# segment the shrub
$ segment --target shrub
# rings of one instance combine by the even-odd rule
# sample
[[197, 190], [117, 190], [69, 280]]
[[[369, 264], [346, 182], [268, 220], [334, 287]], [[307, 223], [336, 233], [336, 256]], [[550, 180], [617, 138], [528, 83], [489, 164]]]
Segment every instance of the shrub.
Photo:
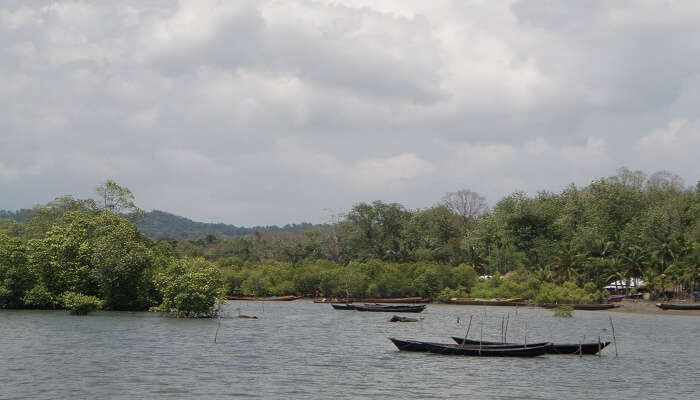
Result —
[[156, 276], [156, 286], [162, 295], [162, 304], [150, 310], [157, 311], [177, 313], [178, 316], [196, 316], [213, 315], [216, 301], [223, 291], [222, 275], [220, 269], [214, 264], [202, 258], [187, 258], [174, 261], [163, 271]]
[[103, 301], [96, 297], [69, 291], [62, 293], [61, 298], [62, 302], [65, 308], [68, 309], [71, 315], [86, 315], [102, 307]]

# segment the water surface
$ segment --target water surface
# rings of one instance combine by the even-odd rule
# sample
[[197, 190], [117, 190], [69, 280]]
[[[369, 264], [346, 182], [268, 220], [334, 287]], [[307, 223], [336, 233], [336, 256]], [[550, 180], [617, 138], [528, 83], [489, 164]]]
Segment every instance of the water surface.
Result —
[[[573, 318], [557, 318], [548, 310], [444, 305], [429, 305], [418, 323], [389, 323], [391, 314], [333, 310], [329, 305], [297, 300], [293, 302], [229, 302], [225, 311], [230, 317], [240, 313], [259, 316], [259, 320], [221, 318], [216, 344], [214, 339], [219, 321], [165, 318], [153, 313], [100, 312], [86, 317], [71, 316], [61, 311], [0, 311], [0, 399], [102, 398], [107, 399], [160, 398], [333, 398], [394, 398], [413, 399], [446, 398], [510, 399], [693, 398], [700, 392], [700, 317], [647, 315], [576, 311]], [[503, 314], [510, 313], [509, 340], [543, 341], [573, 342], [611, 339], [609, 316], [613, 316], [619, 357], [611, 344], [600, 356], [546, 356], [533, 359], [457, 357], [397, 351], [386, 336], [448, 342], [450, 335], [464, 335], [470, 315], [474, 316], [469, 338], [478, 338], [483, 330], [484, 339], [499, 339]]]

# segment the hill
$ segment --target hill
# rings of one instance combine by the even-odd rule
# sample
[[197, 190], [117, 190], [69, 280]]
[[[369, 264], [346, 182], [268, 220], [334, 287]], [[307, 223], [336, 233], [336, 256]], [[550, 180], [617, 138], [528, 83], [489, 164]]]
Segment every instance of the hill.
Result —
[[[249, 234], [256, 231], [265, 232], [275, 231], [284, 232], [294, 232], [307, 230], [315, 226], [309, 223], [288, 224], [281, 227], [277, 226], [266, 226], [244, 227], [220, 223], [209, 223], [199, 222], [159, 210], [154, 210], [145, 213], [143, 220], [136, 224], [143, 233], [152, 238], [172, 238], [177, 239], [187, 237], [203, 237], [208, 235], [223, 236], [236, 236]], [[25, 224], [31, 217], [32, 209], [21, 209], [17, 211], [0, 210], [0, 219], [11, 219]]]

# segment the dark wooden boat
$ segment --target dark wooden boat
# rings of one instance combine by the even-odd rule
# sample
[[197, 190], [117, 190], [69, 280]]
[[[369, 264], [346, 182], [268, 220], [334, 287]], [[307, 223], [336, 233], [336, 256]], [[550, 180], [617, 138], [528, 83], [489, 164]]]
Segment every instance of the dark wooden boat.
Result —
[[303, 296], [296, 296], [291, 295], [287, 296], [264, 297], [256, 296], [225, 296], [224, 298], [227, 300], [254, 301], [290, 301], [297, 300], [303, 298]]
[[414, 340], [410, 340], [391, 338], [390, 336], [389, 340], [401, 351], [423, 352], [427, 352], [427, 344], [431, 343], [433, 342], [426, 342]]
[[404, 312], [419, 313], [423, 311], [426, 307], [426, 305], [377, 305], [365, 304], [363, 305], [355, 305], [354, 308], [355, 310], [365, 312]]
[[[403, 351], [424, 352], [428, 351], [427, 345], [430, 344], [445, 346], [451, 346], [462, 347], [460, 345], [420, 341], [416, 340], [398, 339], [389, 337], [389, 338], [399, 350]], [[482, 346], [482, 349], [487, 347], [490, 348], [502, 349], [519, 348], [524, 346], [518, 345], [498, 344], [500, 345]], [[479, 345], [465, 345], [464, 348], [473, 349], [478, 349]], [[541, 343], [538, 345], [543, 346], [548, 345], [551, 343]], [[533, 345], [528, 345], [528, 347], [536, 347], [534, 342]]]
[[[611, 343], [608, 340], [603, 342], [593, 342], [577, 344], [562, 344], [552, 343], [548, 352], [550, 354], [570, 354], [595, 355]], [[503, 345], [503, 343], [488, 341], [483, 341], [480, 343], [484, 346]], [[472, 340], [468, 339], [465, 341], [465, 345], [478, 346], [480, 342], [477, 340]], [[456, 342], [461, 344], [463, 339], [455, 336], [451, 338]], [[525, 346], [523, 343], [504, 343], [508, 345]], [[527, 344], [528, 347], [537, 345], [541, 345], [541, 343], [535, 343], [531, 344]]]
[[444, 344], [426, 343], [425, 346], [429, 352], [438, 354], [449, 355], [474, 356], [491, 357], [534, 357], [546, 354], [551, 346], [549, 343], [541, 346], [515, 347], [468, 346], [463, 346], [451, 344]]
[[[491, 346], [500, 347], [536, 347], [546, 345], [551, 343], [546, 342], [528, 343], [527, 345], [519, 343], [502, 343], [483, 341], [481, 346], [486, 346], [493, 347]], [[478, 341], [468, 339], [463, 343], [467, 346], [479, 346], [479, 341]], [[454, 337], [450, 337], [458, 344], [461, 345], [464, 339], [463, 337], [452, 336]]]
[[616, 304], [603, 303], [599, 304], [595, 303], [589, 304], [567, 304], [545, 303], [537, 304], [540, 307], [551, 309], [551, 308], [555, 308], [563, 306], [569, 306], [576, 310], [586, 310], [591, 311], [611, 309], [621, 306]]
[[394, 298], [351, 298], [320, 298], [314, 299], [314, 303], [349, 303], [353, 302], [376, 303], [391, 303], [404, 304], [411, 303], [409, 304], [420, 303], [427, 303], [431, 301], [422, 297]]
[[700, 303], [689, 303], [681, 304], [661, 303], [657, 303], [656, 306], [664, 310], [700, 310]]
[[418, 322], [418, 319], [414, 318], [406, 317], [395, 315], [390, 319], [389, 318], [389, 322]]
[[469, 305], [482, 306], [524, 306], [533, 305], [533, 304], [524, 302], [519, 299], [495, 299], [487, 300], [483, 299], [463, 298], [452, 298], [446, 301], [449, 304]]
[[331, 303], [332, 307], [337, 310], [355, 310], [355, 305], [354, 305], [350, 303]]

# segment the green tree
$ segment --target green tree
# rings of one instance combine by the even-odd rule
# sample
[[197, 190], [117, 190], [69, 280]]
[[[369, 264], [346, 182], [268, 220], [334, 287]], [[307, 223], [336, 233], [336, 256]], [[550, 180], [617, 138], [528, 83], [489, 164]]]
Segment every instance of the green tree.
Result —
[[201, 314], [213, 314], [216, 300], [221, 296], [223, 289], [222, 275], [220, 269], [214, 264], [202, 258], [173, 259], [170, 264], [156, 275], [155, 283], [162, 296], [162, 302], [154, 311], [173, 312], [180, 316], [197, 316]]

